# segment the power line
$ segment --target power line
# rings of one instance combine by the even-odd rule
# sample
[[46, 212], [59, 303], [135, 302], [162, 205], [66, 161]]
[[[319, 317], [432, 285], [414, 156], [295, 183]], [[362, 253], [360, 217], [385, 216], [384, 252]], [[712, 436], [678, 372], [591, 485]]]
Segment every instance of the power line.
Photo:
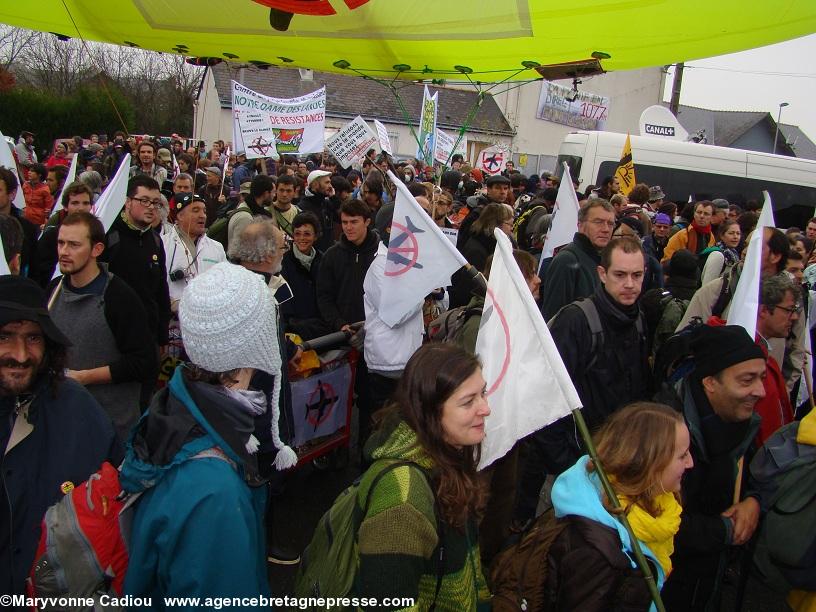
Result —
[[716, 67], [702, 66], [686, 65], [686, 69], [693, 69], [706, 70], [721, 71], [738, 73], [759, 75], [768, 76], [777, 76], [799, 78], [816, 78], [816, 74], [810, 73], [791, 73], [771, 71], [756, 71], [733, 69], [734, 68]]

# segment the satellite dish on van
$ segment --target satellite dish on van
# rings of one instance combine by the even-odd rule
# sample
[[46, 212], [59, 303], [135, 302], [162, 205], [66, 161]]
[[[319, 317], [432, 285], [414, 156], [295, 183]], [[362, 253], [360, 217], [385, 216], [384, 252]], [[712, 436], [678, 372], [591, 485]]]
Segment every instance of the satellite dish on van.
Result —
[[644, 110], [641, 115], [639, 121], [640, 135], [645, 136], [650, 136], [673, 139], [683, 142], [687, 141], [689, 136], [687, 131], [682, 127], [677, 119], [667, 107], [660, 105], [652, 105]]

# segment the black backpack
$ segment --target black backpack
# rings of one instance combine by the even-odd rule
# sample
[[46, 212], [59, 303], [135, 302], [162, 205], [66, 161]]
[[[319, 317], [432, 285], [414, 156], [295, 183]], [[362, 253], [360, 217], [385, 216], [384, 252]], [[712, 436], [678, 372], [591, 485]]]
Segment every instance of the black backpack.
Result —
[[232, 216], [240, 211], [251, 212], [250, 208], [244, 203], [242, 203], [231, 210], [226, 211], [223, 216], [219, 216], [211, 225], [207, 230], [207, 236], [223, 245], [225, 252], [228, 247], [229, 230], [229, 222]]
[[697, 332], [704, 324], [699, 317], [693, 317], [686, 327], [670, 336], [659, 348], [654, 358], [653, 373], [655, 388], [659, 389], [664, 385], [672, 385], [691, 372], [694, 368], [694, 362], [691, 342]]

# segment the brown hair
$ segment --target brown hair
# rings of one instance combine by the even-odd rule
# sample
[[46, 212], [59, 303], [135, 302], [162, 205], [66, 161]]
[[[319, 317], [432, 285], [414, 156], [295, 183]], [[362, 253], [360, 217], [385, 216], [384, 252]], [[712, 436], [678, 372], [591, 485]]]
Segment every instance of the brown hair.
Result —
[[644, 254], [644, 264], [645, 262], [645, 255], [640, 241], [632, 236], [623, 236], [618, 238], [614, 238], [601, 250], [600, 257], [600, 266], [606, 270], [608, 270], [611, 264], [612, 254], [614, 250], [621, 250], [625, 253], [639, 253]]
[[462, 530], [468, 519], [480, 519], [486, 500], [486, 491], [476, 469], [480, 456], [480, 445], [458, 449], [445, 441], [442, 420], [443, 406], [465, 380], [482, 367], [476, 356], [451, 343], [427, 343], [417, 350], [409, 360], [398, 384], [389, 408], [391, 414], [396, 412], [417, 435], [418, 443], [427, 453], [434, 463], [433, 482], [436, 488], [439, 510], [446, 523]]
[[71, 197], [78, 194], [85, 193], [89, 196], [90, 203], [93, 204], [93, 193], [89, 187], [84, 183], [80, 181], [73, 181], [71, 184], [64, 188], [61, 201], [63, 208], [67, 208], [68, 203]]
[[502, 203], [490, 203], [484, 207], [479, 217], [473, 223], [470, 229], [470, 233], [475, 234], [481, 234], [492, 237], [494, 229], [500, 227], [502, 223], [512, 219], [513, 214], [506, 204]]
[[[664, 492], [661, 480], [662, 473], [669, 465], [675, 452], [676, 427], [685, 422], [680, 413], [663, 404], [648, 402], [635, 402], [613, 413], [593, 437], [596, 446], [598, 459], [612, 482], [617, 494], [627, 497], [631, 504], [622, 510], [627, 513], [631, 505], [638, 505], [653, 516], [658, 516], [659, 510], [655, 503], [657, 496]], [[604, 494], [604, 506], [612, 512], [612, 506]], [[596, 470], [591, 460], [586, 467], [589, 472]]]
[[62, 222], [61, 227], [77, 225], [84, 225], [87, 229], [91, 247], [95, 244], [99, 243], [106, 244], [106, 234], [102, 222], [94, 215], [88, 212], [81, 211], [68, 214]]

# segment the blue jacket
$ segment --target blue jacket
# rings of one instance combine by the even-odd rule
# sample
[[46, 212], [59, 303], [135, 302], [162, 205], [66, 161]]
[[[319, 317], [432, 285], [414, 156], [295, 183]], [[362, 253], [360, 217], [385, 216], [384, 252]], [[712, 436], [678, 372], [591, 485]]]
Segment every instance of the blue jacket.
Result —
[[[62, 485], [69, 482], [78, 485], [99, 469], [106, 460], [117, 466], [121, 460], [122, 451], [109, 418], [93, 396], [79, 384], [69, 379], [55, 384], [46, 377], [41, 377], [35, 384], [27, 420], [21, 416], [15, 420], [16, 396], [0, 396], [0, 449], [5, 449], [5, 455], [0, 454], [0, 594], [24, 593], [24, 582], [32, 566], [41, 531], [41, 525], [46, 509], [63, 498]], [[17, 420], [17, 433], [11, 438]]]
[[[620, 551], [634, 571], [637, 567], [629, 533], [621, 522], [610, 514], [603, 505], [600, 480], [595, 472], [589, 473], [586, 468], [589, 457], [584, 454], [577, 463], [559, 476], [553, 486], [551, 497], [556, 517], [561, 520], [570, 517], [583, 517], [617, 534]], [[662, 588], [665, 578], [663, 570], [656, 557], [643, 542], [639, 542], [642, 552], [651, 562], [652, 569], [655, 573], [658, 589]], [[610, 591], [606, 594], [608, 601], [599, 609], [611, 608], [610, 604], [615, 597], [620, 597], [623, 590], [615, 584], [608, 584]], [[587, 598], [594, 601], [599, 600], [599, 593], [587, 593]], [[637, 583], [646, 589], [645, 582], [642, 577], [637, 577]], [[596, 569], [584, 563], [593, 574], [601, 574]], [[558, 551], [558, 547], [555, 543], [551, 549], [551, 553]], [[601, 538], [590, 538], [586, 541], [597, 541]], [[653, 603], [651, 609], [655, 609]]]
[[[125, 594], [152, 597], [152, 609], [165, 609], [162, 597], [255, 597], [270, 594], [266, 574], [264, 518], [265, 488], [252, 489], [245, 483], [245, 474], [255, 469], [243, 445], [252, 429], [252, 416], [244, 413], [226, 393], [214, 399], [218, 386], [186, 382], [183, 367], [177, 369], [168, 387], [157, 395], [132, 436], [120, 477], [123, 490], [142, 494], [136, 503], [130, 539], [130, 559], [124, 587]], [[215, 447], [226, 456], [194, 458], [198, 453]]]

